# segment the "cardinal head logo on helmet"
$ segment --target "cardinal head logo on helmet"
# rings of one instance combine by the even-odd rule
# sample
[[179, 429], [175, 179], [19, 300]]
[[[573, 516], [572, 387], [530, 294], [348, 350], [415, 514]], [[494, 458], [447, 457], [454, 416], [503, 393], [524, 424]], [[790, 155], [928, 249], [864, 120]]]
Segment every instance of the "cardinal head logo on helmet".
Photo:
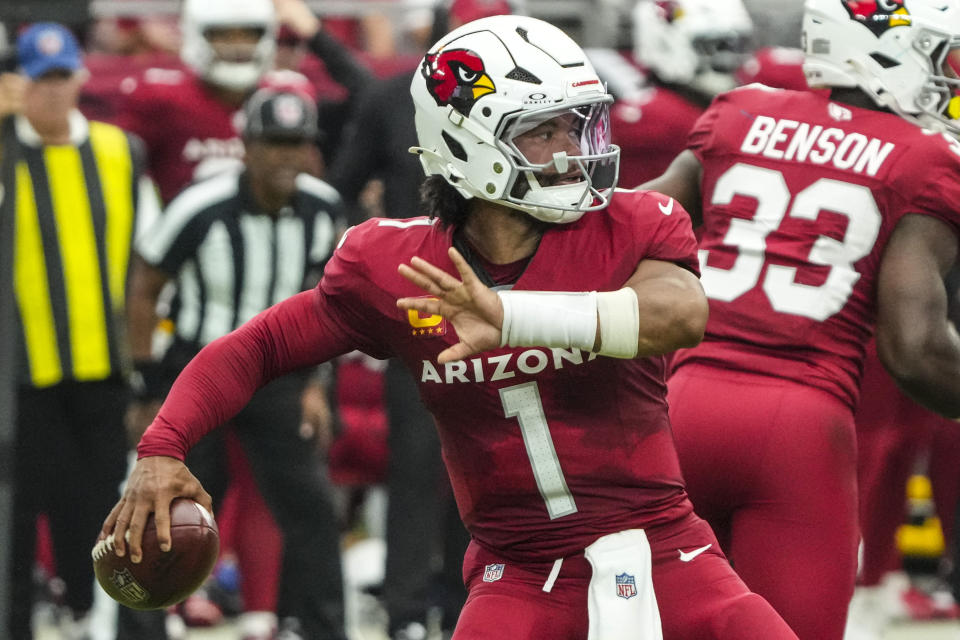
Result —
[[465, 49], [451, 49], [432, 54], [427, 54], [421, 66], [421, 73], [426, 81], [428, 90], [436, 102], [438, 106], [452, 105], [458, 112], [468, 115], [476, 101], [481, 97], [494, 92], [495, 88], [493, 81], [486, 73], [483, 61], [475, 52]]
[[891, 28], [911, 24], [910, 14], [905, 5], [905, 0], [842, 0], [842, 4], [851, 18], [863, 24], [878, 37]]

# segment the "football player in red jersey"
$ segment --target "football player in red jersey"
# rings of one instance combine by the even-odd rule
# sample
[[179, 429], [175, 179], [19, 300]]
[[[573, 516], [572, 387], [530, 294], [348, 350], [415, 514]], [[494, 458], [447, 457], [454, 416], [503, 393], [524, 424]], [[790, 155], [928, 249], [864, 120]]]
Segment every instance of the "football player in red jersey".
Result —
[[897, 531], [908, 512], [906, 494], [907, 480], [919, 470], [930, 479], [935, 507], [948, 553], [945, 558], [948, 565], [960, 482], [956, 467], [960, 452], [960, 431], [955, 423], [920, 406], [898, 388], [877, 357], [875, 345], [871, 342], [867, 350], [859, 404], [855, 413], [857, 440], [859, 511], [862, 546], [856, 589], [848, 612], [846, 638], [882, 638], [883, 631], [898, 617], [921, 619], [955, 616], [956, 604], [945, 592], [933, 598], [930, 587], [941, 586], [926, 579], [913, 586], [909, 575], [903, 573], [904, 566], [897, 542]]
[[[246, 98], [259, 86], [288, 89], [316, 98], [313, 87], [298, 73], [273, 70], [277, 26], [284, 25], [306, 41], [308, 48], [329, 63], [330, 73], [352, 91], [368, 81], [370, 74], [320, 29], [320, 23], [301, 0], [185, 0], [181, 13], [182, 48], [180, 53], [185, 68], [171, 69], [150, 68], [122, 85], [129, 93], [117, 123], [142, 137], [146, 143], [149, 169], [155, 178], [164, 201], [168, 201], [192, 181], [232, 167], [240, 168], [245, 148], [239, 136], [240, 108]], [[258, 548], [237, 549], [241, 570], [246, 577], [242, 585], [246, 610], [238, 623], [246, 637], [267, 637], [275, 625], [276, 594], [282, 558], [262, 551], [280, 546], [279, 539]], [[262, 503], [262, 496], [244, 494], [238, 519], [248, 531], [255, 528], [262, 537], [276, 536], [276, 527], [256, 516], [269, 512], [266, 508], [246, 508], [253, 503]], [[124, 610], [121, 615], [121, 626], [129, 637], [146, 638], [148, 632], [124, 628], [135, 624], [152, 625], [151, 637], [158, 637], [159, 620]], [[205, 624], [211, 617], [188, 601], [182, 609], [188, 622]], [[142, 418], [156, 412], [156, 402], [137, 402], [130, 413]], [[251, 473], [242, 455], [231, 459], [231, 476]], [[321, 163], [318, 153], [309, 172], [317, 174]], [[239, 483], [235, 489], [245, 492], [256, 483]], [[255, 538], [251, 535], [237, 538], [242, 544]], [[140, 400], [153, 400], [157, 391]], [[147, 425], [145, 420], [137, 420], [141, 429]]]
[[[908, 502], [905, 490], [911, 476], [920, 472], [929, 477], [936, 513], [946, 548], [938, 569], [945, 578], [954, 566], [956, 508], [960, 494], [960, 475], [955, 470], [960, 455], [960, 430], [953, 421], [938, 415], [919, 405], [897, 387], [878, 359], [875, 345], [871, 342], [867, 349], [859, 403], [855, 415], [857, 434], [859, 512], [862, 544], [856, 589], [848, 613], [846, 638], [878, 638], [897, 617], [919, 619], [956, 617], [957, 603], [937, 580], [922, 579], [915, 581], [906, 573], [898, 544], [898, 528], [905, 523]], [[958, 289], [960, 270], [953, 268], [946, 279], [948, 291], [952, 292], [947, 312], [956, 326], [958, 318]]]
[[186, 69], [151, 68], [123, 82], [127, 97], [116, 123], [141, 137], [146, 142], [149, 168], [160, 190], [163, 201], [168, 202], [190, 182], [209, 176], [225, 168], [238, 168], [244, 153], [238, 126], [239, 111], [245, 99], [259, 86], [299, 90], [314, 97], [311, 86], [298, 86], [291, 72], [272, 72], [279, 21], [308, 43], [307, 47], [325, 62], [330, 75], [353, 95], [370, 81], [371, 73], [320, 28], [320, 23], [301, 0], [185, 0], [181, 15], [182, 46], [181, 57]]
[[749, 592], [730, 567], [707, 524], [694, 515], [684, 490], [667, 417], [664, 354], [700, 340], [708, 306], [696, 276], [696, 243], [686, 214], [670, 200], [655, 193], [615, 192], [618, 149], [609, 144], [608, 95], [582, 50], [557, 28], [531, 17], [498, 16], [472, 22], [448, 34], [429, 51], [412, 81], [420, 159], [428, 176], [424, 218], [372, 219], [347, 232], [316, 290], [288, 299], [208, 347], [186, 368], [139, 446], [139, 460], [120, 502], [105, 520], [102, 535], [115, 535], [118, 551], [139, 559], [142, 530], [147, 514], [156, 511], [161, 545], [169, 544], [169, 501], [178, 494], [209, 504], [210, 498], [180, 460], [197, 439], [241, 408], [255, 389], [276, 375], [358, 349], [379, 358], [396, 355], [415, 373], [422, 397], [436, 419], [460, 513], [473, 538], [463, 569], [470, 595], [453, 636], [456, 640], [557, 638], [606, 639], [628, 632], [635, 638], [795, 638], [765, 600]]
[[128, 98], [118, 118], [118, 124], [141, 137], [147, 145], [149, 169], [158, 185], [164, 202], [168, 202], [185, 186], [195, 179], [207, 176], [226, 165], [238, 167], [243, 155], [243, 146], [238, 133], [236, 115], [248, 95], [255, 89], [263, 74], [272, 66], [276, 43], [277, 20], [271, 0], [186, 0], [181, 13], [182, 46], [180, 55], [187, 69], [150, 68], [124, 85]]
[[734, 70], [747, 58], [752, 31], [752, 22], [741, 0], [640, 0], [632, 11], [633, 52], [629, 57], [611, 49], [590, 49], [588, 54], [617, 101], [611, 109], [613, 140], [621, 149], [620, 183], [626, 186], [636, 186], [661, 174], [684, 148], [687, 135], [702, 112], [716, 94], [735, 87]]
[[738, 85], [757, 83], [772, 87], [802, 91], [809, 89], [803, 70], [803, 63], [805, 56], [803, 50], [789, 47], [763, 47], [753, 52], [738, 68], [734, 74]]
[[875, 329], [879, 356], [901, 387], [923, 404], [950, 417], [960, 415], [960, 339], [947, 318], [947, 295], [943, 278], [956, 259], [960, 219], [960, 149], [955, 92], [960, 84], [952, 68], [960, 32], [960, 3], [914, 1], [864, 5], [843, 0], [807, 0], [804, 24], [805, 71], [811, 87], [831, 87], [831, 96], [753, 86], [720, 95], [694, 128], [685, 150], [662, 177], [644, 185], [674, 196], [701, 222], [700, 263], [711, 312], [705, 339], [696, 349], [678, 352], [668, 398], [681, 464], [697, 513], [709, 520], [739, 573], [750, 587], [767, 598], [803, 639], [840, 639], [854, 582], [858, 533], [854, 418], [866, 344]]

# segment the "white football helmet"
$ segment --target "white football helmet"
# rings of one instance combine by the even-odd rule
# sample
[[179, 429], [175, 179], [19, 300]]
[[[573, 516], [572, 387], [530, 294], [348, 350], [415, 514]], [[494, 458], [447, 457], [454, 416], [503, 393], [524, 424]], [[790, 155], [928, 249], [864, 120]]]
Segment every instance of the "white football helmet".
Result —
[[711, 95], [734, 88], [736, 84], [733, 73], [750, 53], [753, 30], [753, 23], [741, 0], [638, 0], [633, 13], [634, 55], [639, 62], [648, 68], [663, 82], [688, 86]]
[[804, 72], [811, 87], [858, 87], [878, 104], [921, 126], [960, 135], [960, 79], [960, 2], [956, 0], [877, 0], [873, 2], [858, 2], [854, 0], [806, 0], [802, 41], [805, 52]]
[[[241, 91], [254, 88], [264, 72], [272, 67], [276, 46], [277, 24], [272, 0], [184, 0], [181, 17], [182, 42], [181, 59], [200, 76], [215, 85], [229, 89]], [[250, 59], [240, 60], [220, 59], [207, 37], [208, 30], [232, 27], [253, 28], [261, 32]]]
[[[559, 29], [543, 21], [525, 16], [505, 15], [476, 20], [450, 32], [428, 51], [412, 81], [411, 92], [414, 100], [419, 147], [414, 147], [427, 175], [441, 175], [466, 198], [477, 197], [521, 210], [540, 220], [557, 223], [575, 222], [587, 211], [602, 209], [608, 204], [616, 184], [620, 148], [610, 144], [609, 106], [613, 101], [580, 47]], [[573, 115], [581, 155], [557, 154], [545, 164], [528, 161], [513, 142], [516, 137], [555, 117]], [[549, 174], [577, 174], [582, 179], [550, 186]]]

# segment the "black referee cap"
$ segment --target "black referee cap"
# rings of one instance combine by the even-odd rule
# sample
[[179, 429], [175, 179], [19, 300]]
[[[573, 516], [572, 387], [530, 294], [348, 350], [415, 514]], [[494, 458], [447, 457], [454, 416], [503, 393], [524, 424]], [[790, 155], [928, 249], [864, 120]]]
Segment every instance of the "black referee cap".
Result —
[[300, 93], [270, 89], [261, 89], [253, 94], [247, 101], [244, 108], [245, 122], [243, 133], [244, 138], [253, 139], [286, 140], [294, 141], [301, 140], [315, 140], [318, 135], [318, 117], [316, 105]]

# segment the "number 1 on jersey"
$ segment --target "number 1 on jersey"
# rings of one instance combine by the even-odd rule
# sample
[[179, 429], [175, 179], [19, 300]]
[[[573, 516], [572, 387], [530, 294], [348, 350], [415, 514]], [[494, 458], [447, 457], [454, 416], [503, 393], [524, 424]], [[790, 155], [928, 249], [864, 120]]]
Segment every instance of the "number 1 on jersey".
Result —
[[517, 418], [528, 456], [539, 491], [545, 502], [551, 520], [578, 512], [572, 495], [566, 483], [554, 445], [543, 409], [538, 387], [536, 382], [529, 382], [500, 389], [501, 401], [507, 418]]

